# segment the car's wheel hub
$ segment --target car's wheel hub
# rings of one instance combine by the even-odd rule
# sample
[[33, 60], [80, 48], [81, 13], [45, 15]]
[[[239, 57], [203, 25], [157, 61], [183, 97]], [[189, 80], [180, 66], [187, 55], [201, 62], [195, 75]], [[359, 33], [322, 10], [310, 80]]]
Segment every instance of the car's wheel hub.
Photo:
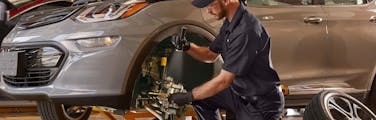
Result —
[[369, 120], [373, 118], [375, 118], [375, 116], [370, 110], [357, 100], [350, 97], [345, 96], [338, 94], [330, 94], [324, 98], [325, 104], [324, 103], [325, 109], [330, 119], [341, 119], [356, 120], [360, 120], [365, 119]]

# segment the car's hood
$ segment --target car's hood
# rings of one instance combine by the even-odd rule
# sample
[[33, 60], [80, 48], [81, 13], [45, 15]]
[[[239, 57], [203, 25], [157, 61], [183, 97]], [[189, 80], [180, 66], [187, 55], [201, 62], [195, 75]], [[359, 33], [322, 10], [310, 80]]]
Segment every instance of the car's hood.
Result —
[[17, 24], [16, 27], [16, 29], [22, 30], [29, 29], [42, 26], [59, 22], [67, 18], [76, 12], [83, 7], [71, 7], [67, 8], [59, 9], [55, 9], [44, 11], [36, 12], [23, 16]]
[[[131, 16], [127, 18], [123, 18], [112, 20], [85, 23], [80, 21], [78, 17], [84, 16], [85, 11], [94, 6], [99, 6], [103, 3], [94, 3], [78, 6], [74, 6], [60, 9], [41, 11], [34, 13], [25, 14], [22, 18], [21, 22], [4, 38], [2, 46], [3, 45], [15, 44], [27, 42], [52, 41], [57, 41], [57, 42], [69, 40], [74, 40], [83, 38], [105, 36], [122, 35], [126, 34], [127, 35], [137, 36], [141, 34], [149, 34], [149, 32], [159, 28], [163, 23], [173, 23], [177, 20], [181, 20], [198, 21], [202, 20], [199, 14], [201, 10], [196, 9], [192, 6], [188, 6], [185, 4], [190, 4], [190, 1], [182, 0], [170, 0], [172, 1], [159, 2], [150, 4], [139, 12], [136, 12]], [[171, 12], [170, 9], [162, 9], [173, 5], [176, 6], [183, 6], [184, 9], [177, 11]], [[68, 17], [68, 19], [65, 15], [69, 16], [69, 12], [74, 11], [78, 8], [79, 10]], [[129, 2], [141, 2], [145, 0], [130, 0]], [[65, 11], [63, 12], [53, 14], [53, 12], [58, 10]], [[193, 14], [195, 17], [188, 16]], [[173, 15], [168, 15], [167, 13], [171, 13]], [[195, 11], [195, 14], [191, 13]], [[86, 20], [84, 18], [80, 20]], [[59, 21], [60, 19], [64, 20]], [[50, 24], [46, 23], [50, 22]], [[148, 28], [150, 29], [143, 29]]]
[[[42, 11], [35, 12], [22, 16], [19, 22], [17, 23], [16, 28], [19, 29], [23, 30], [25, 29], [29, 29], [59, 22], [69, 17], [78, 11], [82, 8], [86, 8], [89, 6], [98, 6], [102, 4], [114, 4], [116, 3], [120, 5], [127, 4], [131, 4], [136, 3], [143, 2], [146, 0], [113, 0], [109, 1], [93, 3], [88, 5], [84, 5], [71, 7], [59, 9], [55, 9]], [[92, 2], [98, 0], [79, 0], [77, 4], [84, 3]]]
[[[154, 19], [154, 17], [148, 14], [137, 14], [136, 12], [134, 16], [141, 16], [143, 17], [133, 17], [117, 19], [104, 21], [94, 22], [84, 23], [86, 22], [81, 22], [78, 18], [87, 10], [94, 6], [100, 6], [102, 5], [101, 1], [96, 3], [93, 3], [77, 6], [68, 7], [64, 8], [39, 11], [33, 13], [29, 13], [22, 16], [19, 22], [15, 27], [3, 40], [3, 45], [9, 44], [13, 44], [26, 42], [47, 41], [58, 41], [75, 39], [88, 37], [121, 34], [126, 30], [132, 31], [127, 33], [133, 33], [133, 31], [131, 28], [138, 28], [144, 25], [151, 25], [154, 27], [161, 24], [161, 21], [155, 20], [151, 22], [147, 22], [139, 24], [141, 18], [144, 22], [146, 18], [149, 21]], [[146, 3], [144, 0], [130, 0], [123, 4], [141, 3], [140, 2]], [[155, 4], [150, 4], [150, 6], [155, 6]]]

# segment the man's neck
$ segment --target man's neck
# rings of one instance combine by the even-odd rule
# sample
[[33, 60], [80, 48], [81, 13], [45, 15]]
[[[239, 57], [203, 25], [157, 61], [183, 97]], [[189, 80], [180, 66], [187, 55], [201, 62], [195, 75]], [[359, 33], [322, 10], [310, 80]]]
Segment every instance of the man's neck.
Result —
[[227, 12], [226, 15], [227, 13], [226, 17], [229, 22], [231, 22], [233, 17], [234, 17], [235, 14], [237, 10], [240, 5], [237, 1], [236, 3], [230, 3], [226, 12]]

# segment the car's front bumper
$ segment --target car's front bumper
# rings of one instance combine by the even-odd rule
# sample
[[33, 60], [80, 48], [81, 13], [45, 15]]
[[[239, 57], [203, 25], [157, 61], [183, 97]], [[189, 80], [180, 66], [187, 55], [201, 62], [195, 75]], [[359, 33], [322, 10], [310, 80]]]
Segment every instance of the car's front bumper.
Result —
[[[47, 85], [30, 87], [16, 87], [5, 83], [3, 77], [0, 77], [0, 91], [7, 96], [17, 99], [28, 100], [50, 100], [60, 102], [67, 102], [77, 104], [89, 104], [93, 101], [93, 105], [115, 106], [119, 103], [126, 103], [123, 97], [132, 97], [132, 93], [126, 95], [125, 88], [129, 80], [125, 78], [131, 61], [140, 45], [152, 31], [162, 24], [154, 21], [148, 16], [141, 15], [122, 20], [97, 23], [95, 25], [78, 23], [69, 19], [62, 22], [41, 27], [35, 28], [32, 30], [25, 30], [21, 31], [13, 30], [3, 42], [3, 47], [26, 46], [32, 46], [56, 44], [60, 48], [65, 49], [67, 55], [55, 78]], [[82, 38], [105, 37], [107, 36], [119, 36], [121, 39], [119, 43], [111, 47], [103, 49], [98, 49], [93, 51], [77, 52], [74, 41]], [[133, 23], [141, 21], [135, 19], [146, 17], [145, 26], [139, 28], [140, 24]], [[61, 31], [48, 31], [55, 28]], [[76, 32], [78, 31], [85, 31], [83, 32]]]

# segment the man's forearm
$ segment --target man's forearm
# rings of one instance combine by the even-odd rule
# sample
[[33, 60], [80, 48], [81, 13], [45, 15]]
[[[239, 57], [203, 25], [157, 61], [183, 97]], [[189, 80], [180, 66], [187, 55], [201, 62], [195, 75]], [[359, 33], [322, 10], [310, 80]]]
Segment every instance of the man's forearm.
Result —
[[200, 86], [192, 90], [192, 94], [193, 94], [195, 100], [201, 100], [212, 96], [223, 90], [228, 87], [221, 83], [221, 81], [215, 79], [219, 79], [217, 77]]
[[197, 60], [208, 63], [211, 63], [215, 61], [218, 56], [219, 55], [212, 52], [206, 47], [201, 47], [193, 43], [190, 44], [190, 49], [187, 51], [185, 52], [187, 53]]
[[230, 86], [232, 82], [235, 77], [235, 75], [229, 72], [222, 70], [220, 74], [211, 80], [207, 82], [200, 86], [193, 89], [192, 92], [193, 95], [195, 100], [201, 100], [212, 96], [216, 94]]

